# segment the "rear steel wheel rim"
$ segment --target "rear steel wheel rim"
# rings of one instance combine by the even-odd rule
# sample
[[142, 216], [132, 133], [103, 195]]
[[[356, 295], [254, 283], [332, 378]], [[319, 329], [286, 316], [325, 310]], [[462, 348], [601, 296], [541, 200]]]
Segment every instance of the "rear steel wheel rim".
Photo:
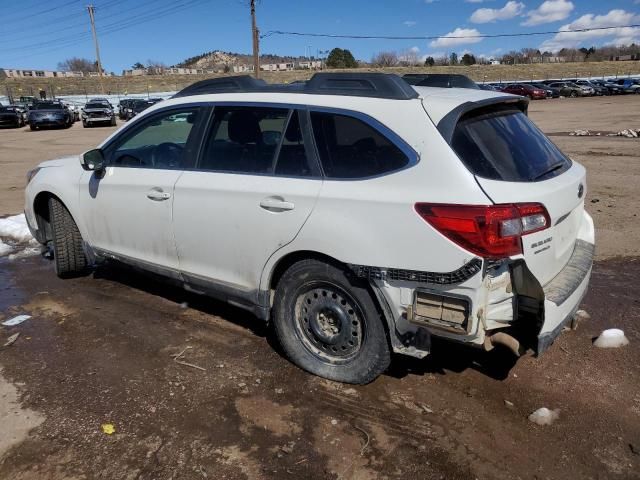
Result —
[[361, 350], [366, 332], [364, 317], [358, 303], [342, 288], [328, 282], [307, 284], [297, 291], [294, 315], [294, 323], [297, 336], [306, 349], [317, 358], [325, 363], [336, 364], [345, 363], [353, 359]]

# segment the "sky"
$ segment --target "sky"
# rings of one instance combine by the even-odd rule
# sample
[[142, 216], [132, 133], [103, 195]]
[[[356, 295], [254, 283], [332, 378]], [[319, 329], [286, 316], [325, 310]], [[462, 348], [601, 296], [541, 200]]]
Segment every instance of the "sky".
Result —
[[[357, 59], [368, 61], [378, 51], [412, 51], [420, 57], [470, 52], [490, 58], [514, 49], [529, 47], [552, 51], [565, 47], [584, 47], [618, 44], [640, 43], [640, 27], [622, 28], [626, 25], [640, 24], [640, 0], [320, 0], [258, 0], [257, 21], [262, 35], [274, 30], [346, 35], [411, 36], [464, 36], [565, 31], [561, 33], [511, 38], [421, 39], [384, 40], [374, 39], [350, 39], [268, 35], [261, 39], [261, 52], [283, 55], [312, 55], [336, 47], [349, 48]], [[119, 74], [137, 62], [159, 61], [169, 66], [206, 51], [217, 50], [244, 53], [251, 53], [251, 28], [248, 0], [93, 0], [102, 62], [105, 69]], [[0, 67], [12, 68], [57, 69], [57, 63], [73, 56], [96, 59], [85, 0], [2, 0], [3, 8], [0, 12]], [[619, 26], [613, 30], [571, 33], [568, 29]]]

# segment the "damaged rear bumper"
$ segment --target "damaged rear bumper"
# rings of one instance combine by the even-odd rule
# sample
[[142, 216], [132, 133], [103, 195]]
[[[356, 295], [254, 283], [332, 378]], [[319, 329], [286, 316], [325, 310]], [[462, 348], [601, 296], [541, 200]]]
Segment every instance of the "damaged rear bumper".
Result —
[[563, 269], [553, 280], [543, 287], [545, 297], [544, 322], [538, 337], [536, 352], [538, 355], [544, 352], [560, 334], [565, 326], [570, 323], [587, 291], [592, 269], [593, 260], [595, 252], [595, 244], [580, 239], [576, 241], [573, 253], [568, 263]]

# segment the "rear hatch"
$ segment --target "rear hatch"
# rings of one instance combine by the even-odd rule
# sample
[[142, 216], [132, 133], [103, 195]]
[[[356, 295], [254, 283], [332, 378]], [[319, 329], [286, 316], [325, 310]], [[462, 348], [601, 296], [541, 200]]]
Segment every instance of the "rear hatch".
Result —
[[585, 189], [585, 168], [570, 160], [516, 106], [499, 104], [474, 110], [461, 117], [453, 134], [452, 146], [462, 161], [475, 176], [478, 183], [492, 201], [497, 204], [511, 204], [528, 202], [539, 203], [545, 207], [550, 217], [549, 228], [522, 236], [523, 252], [527, 265], [543, 286], [554, 278], [567, 263], [572, 254], [583, 217]]

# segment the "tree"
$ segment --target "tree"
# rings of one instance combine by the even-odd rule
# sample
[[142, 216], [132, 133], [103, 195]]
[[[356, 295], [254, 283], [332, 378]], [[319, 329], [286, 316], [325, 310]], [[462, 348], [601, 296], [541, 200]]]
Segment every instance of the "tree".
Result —
[[132, 64], [132, 69], [144, 69], [145, 67], [142, 63], [138, 62], [136, 62], [133, 66]]
[[376, 66], [381, 67], [388, 67], [395, 66], [398, 62], [398, 57], [396, 53], [391, 51], [384, 51], [376, 54], [372, 59], [371, 63]]
[[80, 71], [84, 73], [91, 72], [96, 72], [97, 68], [96, 63], [89, 59], [76, 57], [73, 57], [58, 63], [58, 69], [62, 71]]
[[458, 57], [457, 53], [453, 52], [454, 53], [451, 53], [449, 57], [449, 61], [450, 65], [458, 65]]
[[428, 56], [425, 60], [424, 65], [430, 67], [434, 66], [435, 64], [435, 60], [432, 56]]
[[358, 64], [352, 54], [348, 49], [334, 48], [329, 54], [326, 61], [327, 68], [357, 68]]
[[465, 53], [462, 58], [460, 62], [462, 65], [467, 66], [473, 65], [477, 63], [474, 55], [467, 53]]

